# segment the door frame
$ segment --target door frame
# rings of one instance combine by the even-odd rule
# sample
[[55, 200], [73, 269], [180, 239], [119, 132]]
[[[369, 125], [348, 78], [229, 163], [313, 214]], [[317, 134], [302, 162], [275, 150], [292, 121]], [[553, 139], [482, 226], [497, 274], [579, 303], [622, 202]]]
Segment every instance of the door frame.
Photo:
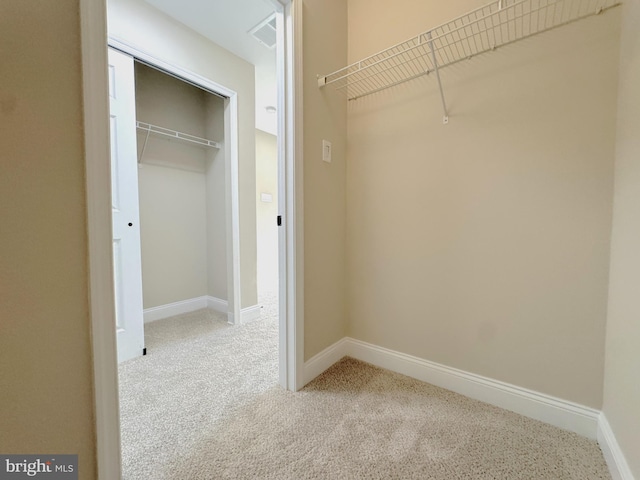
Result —
[[[107, 69], [107, 41], [106, 0], [79, 0], [80, 8], [81, 44], [85, 155], [86, 201], [89, 255], [88, 260], [89, 303], [94, 383], [96, 458], [97, 477], [104, 480], [121, 478], [121, 450], [113, 274], [111, 210], [109, 115]], [[302, 88], [302, 0], [270, 0], [276, 8], [279, 27], [278, 65], [279, 161], [280, 188], [285, 190], [278, 207], [283, 220], [279, 235], [279, 270], [286, 286], [280, 288], [280, 382], [283, 387], [295, 391], [304, 385], [304, 303], [303, 225]]]
[[276, 10], [277, 36], [276, 58], [277, 64], [277, 99], [278, 117], [278, 214], [282, 219], [282, 226], [279, 230], [279, 278], [285, 280], [285, 286], [279, 288], [279, 375], [281, 387], [295, 392], [304, 386], [304, 249], [303, 199], [303, 65], [302, 61], [303, 43], [303, 0], [269, 0]]
[[228, 313], [228, 322], [234, 324], [241, 324], [241, 280], [240, 257], [239, 193], [238, 112], [238, 97], [237, 92], [207, 78], [190, 71], [166, 62], [159, 58], [154, 53], [144, 51], [122, 39], [108, 35], [108, 46], [120, 51], [149, 66], [179, 79], [223, 96], [227, 98], [224, 103], [224, 120], [225, 126], [224, 133], [225, 165], [226, 229]]

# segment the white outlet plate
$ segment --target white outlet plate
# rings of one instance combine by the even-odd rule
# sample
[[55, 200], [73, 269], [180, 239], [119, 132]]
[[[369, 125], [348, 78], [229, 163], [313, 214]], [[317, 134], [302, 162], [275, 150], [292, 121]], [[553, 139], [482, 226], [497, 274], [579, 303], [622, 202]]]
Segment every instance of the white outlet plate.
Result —
[[322, 160], [328, 163], [331, 163], [332, 159], [332, 143], [326, 140], [322, 140]]

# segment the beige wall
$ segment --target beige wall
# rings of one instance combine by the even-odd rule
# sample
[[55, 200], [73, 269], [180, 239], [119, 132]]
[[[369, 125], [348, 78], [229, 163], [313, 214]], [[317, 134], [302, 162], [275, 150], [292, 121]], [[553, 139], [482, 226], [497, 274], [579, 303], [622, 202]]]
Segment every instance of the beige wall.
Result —
[[2, 50], [0, 92], [0, 246], [0, 453], [71, 453], [79, 455], [80, 479], [95, 478], [95, 438], [91, 352], [88, 303], [87, 234], [85, 193], [79, 16], [77, 0], [40, 1], [4, 0], [0, 3], [0, 43]]
[[[347, 3], [343, 0], [303, 0], [303, 18], [304, 160], [304, 324], [305, 331], [304, 354], [305, 361], [342, 338], [346, 332], [345, 258], [346, 147], [346, 102], [344, 97], [328, 89], [318, 90], [316, 75], [330, 72], [342, 67], [347, 62]], [[333, 161], [330, 165], [322, 161], [322, 138], [331, 141], [333, 146]]]
[[[207, 248], [208, 256], [207, 260], [208, 294], [216, 298], [228, 301], [227, 254], [228, 227], [227, 222], [227, 207], [226, 203], [228, 196], [226, 189], [225, 148], [209, 149], [207, 153], [206, 182]], [[206, 129], [207, 137], [219, 141], [224, 140], [224, 116], [225, 100], [212, 95], [207, 95], [205, 105], [207, 113], [206, 118]]]
[[[278, 227], [276, 221], [278, 213], [278, 160], [277, 137], [261, 130], [256, 130], [256, 203], [257, 239], [258, 292], [259, 296], [267, 292], [274, 293], [278, 291]], [[261, 193], [271, 195], [272, 202], [265, 202], [261, 200]]]
[[640, 478], [640, 263], [640, 149], [640, 30], [640, 1], [630, 0], [623, 4], [622, 10], [623, 25], [621, 45], [617, 129], [614, 205], [608, 318], [603, 409], [635, 478]]
[[[357, 339], [597, 408], [601, 407], [612, 193], [619, 22], [619, 9], [477, 57], [441, 72], [450, 111], [450, 123], [443, 126], [440, 100], [434, 78], [425, 78], [349, 103], [347, 189], [347, 235], [349, 334]], [[480, 1], [453, 2], [401, 0], [392, 5], [383, 0], [349, 0], [349, 55], [352, 62], [484, 3]]]
[[200, 75], [233, 90], [238, 93], [239, 149], [239, 161], [241, 280], [242, 307], [247, 307], [257, 304], [256, 279], [255, 163], [255, 152], [254, 67], [248, 63], [201, 36], [147, 4], [142, 0], [108, 0], [109, 34], [153, 55], [162, 60]]
[[207, 295], [208, 287], [207, 276], [206, 197], [205, 174], [145, 163], [139, 170], [139, 191], [144, 309]]

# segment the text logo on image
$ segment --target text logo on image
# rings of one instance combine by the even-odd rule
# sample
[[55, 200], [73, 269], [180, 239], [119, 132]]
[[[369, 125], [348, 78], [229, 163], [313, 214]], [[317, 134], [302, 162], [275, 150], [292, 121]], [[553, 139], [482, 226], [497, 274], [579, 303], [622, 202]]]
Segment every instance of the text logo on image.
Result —
[[0, 455], [0, 480], [36, 479], [57, 480], [78, 480], [78, 455]]

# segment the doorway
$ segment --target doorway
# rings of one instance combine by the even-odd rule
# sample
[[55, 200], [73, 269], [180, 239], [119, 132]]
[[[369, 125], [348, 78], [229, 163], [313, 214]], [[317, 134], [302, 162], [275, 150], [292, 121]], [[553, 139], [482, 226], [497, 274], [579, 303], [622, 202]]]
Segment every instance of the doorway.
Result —
[[[106, 67], [106, 0], [80, 0], [81, 13], [83, 82], [89, 246], [90, 308], [92, 327], [93, 362], [96, 409], [96, 429], [98, 472], [99, 478], [120, 478], [120, 437], [117, 389], [117, 371], [114, 321], [113, 262], [111, 252], [111, 195], [109, 183], [108, 87]], [[302, 231], [302, 143], [300, 134], [294, 134], [302, 131], [302, 113], [301, 90], [296, 90], [296, 85], [301, 85], [302, 66], [298, 59], [302, 43], [302, 8], [297, 2], [289, 0], [273, 1], [277, 8], [278, 36], [278, 68], [279, 88], [278, 99], [280, 200], [279, 214], [282, 218], [282, 227], [279, 231], [280, 269], [284, 285], [280, 286], [280, 346], [280, 384], [291, 391], [301, 388], [304, 382], [303, 367], [303, 341], [302, 294], [303, 290]], [[158, 66], [169, 66], [165, 58], [161, 59], [147, 52], [161, 51], [160, 57], [172, 57], [170, 45], [154, 42], [148, 47], [141, 41], [142, 55], [156, 60]], [[237, 110], [230, 108], [227, 113], [232, 117]], [[230, 96], [231, 107], [238, 99]]]
[[[237, 94], [204, 79], [189, 79], [188, 72], [172, 70], [170, 65], [163, 68], [151, 57], [122, 42], [110, 40], [109, 61], [112, 200], [114, 272], [118, 359], [124, 361], [145, 353], [142, 304], [144, 299], [144, 323], [208, 307], [224, 313], [231, 324], [241, 322], [238, 146], [232, 140], [238, 137], [238, 125], [230, 120], [237, 117]], [[142, 222], [138, 213], [144, 213]], [[144, 258], [141, 262], [141, 244]], [[216, 137], [218, 141], [203, 137]]]
[[257, 129], [256, 134], [256, 213], [257, 235], [257, 284], [258, 300], [261, 307], [263, 316], [278, 316], [279, 273], [278, 230], [277, 222], [279, 197], [278, 193], [277, 144], [277, 137], [267, 132]]
[[[239, 178], [228, 173], [239, 171], [229, 165], [236, 156], [228, 140], [237, 128], [225, 122], [225, 108], [230, 105], [229, 99], [146, 65], [121, 51], [109, 50], [112, 112], [112, 185], [114, 233], [121, 222], [126, 233], [138, 231], [142, 256], [142, 289], [132, 288], [133, 282], [123, 284], [122, 280], [137, 276], [115, 275], [116, 302], [118, 323], [118, 357], [128, 358], [123, 351], [134, 331], [130, 326], [142, 315], [129, 304], [139, 305], [134, 292], [143, 290], [146, 320], [142, 341], [147, 357], [127, 360], [119, 366], [119, 383], [123, 473], [129, 478], [145, 478], [151, 468], [169, 469], [170, 465], [157, 460], [187, 455], [184, 448], [197, 440], [189, 423], [197, 415], [211, 429], [238, 398], [259, 392], [247, 388], [246, 371], [260, 372], [259, 365], [272, 365], [271, 370], [263, 371], [263, 379], [253, 378], [251, 384], [277, 383], [277, 357], [277, 331], [269, 330], [271, 341], [261, 346], [264, 352], [258, 365], [245, 353], [256, 350], [263, 335], [233, 335], [242, 329], [229, 327], [228, 323], [240, 324], [244, 319], [228, 311], [228, 298], [233, 298], [233, 269], [228, 276], [226, 264], [234, 262], [233, 235], [227, 235], [227, 223], [239, 224], [238, 199], [227, 195], [238, 191]], [[115, 273], [138, 269], [140, 264], [124, 256], [125, 248], [114, 248]], [[139, 202], [140, 218], [123, 218], [122, 211], [135, 212], [137, 205], [125, 205], [124, 198]], [[136, 236], [114, 238], [114, 246], [132, 246]], [[218, 307], [222, 315], [210, 314], [209, 306]], [[137, 142], [130, 142], [132, 128], [137, 130]], [[127, 100], [136, 108], [119, 109]], [[122, 313], [131, 313], [132, 317], [120, 318]], [[245, 348], [233, 350], [239, 343]], [[155, 457], [156, 466], [148, 464]], [[158, 418], [171, 419], [159, 423]]]

